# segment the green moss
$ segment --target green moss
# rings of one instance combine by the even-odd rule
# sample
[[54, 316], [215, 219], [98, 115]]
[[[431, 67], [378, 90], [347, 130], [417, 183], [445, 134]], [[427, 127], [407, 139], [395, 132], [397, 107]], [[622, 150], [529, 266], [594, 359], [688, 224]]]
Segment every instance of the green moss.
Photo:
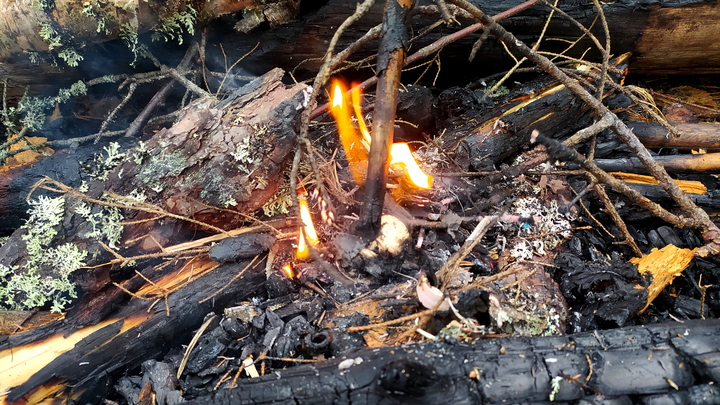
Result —
[[73, 67], [77, 67], [80, 61], [84, 59], [82, 55], [78, 54], [76, 50], [72, 48], [66, 48], [57, 54], [59, 57], [65, 61], [68, 66]]
[[81, 202], [74, 208], [75, 213], [79, 215], [90, 224], [92, 229], [84, 234], [83, 237], [99, 240], [103, 240], [110, 248], [117, 249], [123, 230], [123, 226], [119, 224], [124, 218], [121, 212], [117, 207], [105, 206], [98, 207], [93, 210], [88, 204]]
[[292, 204], [292, 198], [290, 194], [288, 181], [284, 181], [277, 192], [264, 204], [262, 208], [263, 212], [266, 216], [271, 217], [282, 214], [287, 214]]
[[197, 11], [187, 4], [187, 10], [185, 11], [175, 13], [169, 17], [161, 20], [153, 29], [153, 33], [151, 36], [152, 41], [158, 41], [162, 39], [166, 42], [170, 40], [177, 40], [181, 46], [183, 42], [183, 34], [186, 30], [189, 35], [194, 35]]
[[137, 27], [134, 26], [128, 23], [126, 23], [120, 27], [120, 38], [122, 38], [128, 47], [128, 48], [133, 54], [134, 58], [130, 65], [134, 66], [138, 59], [141, 53], [140, 47]]
[[44, 41], [48, 43], [48, 49], [51, 50], [62, 45], [62, 38], [58, 32], [50, 23], [46, 22], [40, 22], [39, 25], [40, 27], [39, 34]]
[[95, 154], [90, 162], [84, 166], [87, 173], [93, 178], [104, 181], [108, 180], [109, 173], [120, 163], [123, 161], [127, 154], [123, 152], [120, 152], [120, 145], [116, 142], [112, 142], [103, 148], [104, 153]]

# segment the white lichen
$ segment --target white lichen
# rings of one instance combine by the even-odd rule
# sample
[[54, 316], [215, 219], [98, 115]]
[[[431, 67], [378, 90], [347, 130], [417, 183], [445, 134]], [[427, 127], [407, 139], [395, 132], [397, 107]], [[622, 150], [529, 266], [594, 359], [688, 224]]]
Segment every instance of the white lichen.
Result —
[[30, 309], [50, 303], [52, 312], [60, 312], [76, 296], [75, 285], [68, 279], [71, 273], [83, 265], [88, 251], [81, 250], [77, 245], [70, 243], [52, 246], [53, 241], [57, 233], [56, 227], [62, 222], [64, 215], [64, 197], [52, 198], [41, 196], [30, 202], [29, 218], [21, 228], [26, 232], [22, 237], [26, 245], [27, 255], [25, 263], [17, 266], [0, 265], [0, 302], [11, 309]]

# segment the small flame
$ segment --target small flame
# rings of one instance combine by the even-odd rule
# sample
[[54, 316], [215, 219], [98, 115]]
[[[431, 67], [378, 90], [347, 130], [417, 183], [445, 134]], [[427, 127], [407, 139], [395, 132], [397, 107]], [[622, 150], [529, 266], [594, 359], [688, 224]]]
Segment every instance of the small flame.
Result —
[[391, 147], [391, 164], [400, 164], [404, 165], [411, 181], [417, 186], [423, 188], [430, 188], [432, 184], [432, 177], [424, 173], [414, 158], [407, 143], [394, 143]]
[[283, 272], [288, 278], [293, 279], [295, 278], [295, 273], [291, 265], [289, 264], [287, 264], [281, 268]]
[[[302, 225], [299, 233], [298, 242], [298, 246], [296, 256], [297, 259], [302, 260], [308, 259], [310, 256], [309, 248], [307, 247], [304, 234], [307, 234], [308, 240], [312, 246], [316, 246], [319, 241], [315, 228], [313, 224], [309, 209], [305, 198], [299, 197], [300, 217], [301, 217]], [[302, 231], [304, 228], [305, 232]]]
[[[335, 120], [343, 147], [350, 163], [350, 170], [356, 182], [360, 185], [364, 184], [364, 177], [359, 167], [359, 163], [367, 161], [371, 140], [370, 134], [362, 115], [361, 102], [361, 93], [359, 87], [352, 88], [351, 94], [352, 108], [357, 119], [360, 135], [352, 124], [350, 110], [346, 106], [346, 91], [340, 82], [335, 81], [331, 107], [330, 112]], [[406, 143], [397, 143], [392, 145], [390, 153], [391, 157], [391, 164], [403, 164], [412, 183], [421, 188], [430, 188], [432, 184], [432, 177], [425, 174], [415, 160]]]
[[364, 170], [362, 163], [368, 161], [368, 155], [360, 137], [352, 124], [351, 115], [345, 95], [345, 89], [337, 80], [334, 85], [334, 93], [332, 99], [332, 104], [330, 111], [337, 125], [339, 136], [349, 162], [349, 166], [351, 174], [356, 183], [360, 185], [364, 184], [365, 177]]

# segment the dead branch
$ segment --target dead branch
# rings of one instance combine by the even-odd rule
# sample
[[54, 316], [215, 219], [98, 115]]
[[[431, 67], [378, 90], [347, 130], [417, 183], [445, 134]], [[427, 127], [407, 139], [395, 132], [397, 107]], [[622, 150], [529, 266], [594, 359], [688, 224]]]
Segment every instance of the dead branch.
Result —
[[[451, 0], [451, 2], [468, 11], [480, 22], [487, 25], [490, 30], [500, 41], [517, 50], [563, 84], [579, 98], [594, 110], [598, 117], [603, 118], [608, 115], [612, 123], [613, 130], [628, 147], [635, 152], [637, 157], [648, 170], [658, 181], [666, 191], [681, 208], [693, 220], [688, 222], [702, 231], [704, 239], [714, 245], [720, 237], [720, 229], [714, 224], [705, 211], [700, 208], [676, 185], [668, 174], [652, 157], [628, 126], [597, 99], [575, 81], [570, 78], [547, 58], [535, 52], [472, 4], [465, 0]], [[708, 249], [702, 250], [699, 254], [706, 255], [712, 251], [718, 251], [715, 247], [709, 245]]]

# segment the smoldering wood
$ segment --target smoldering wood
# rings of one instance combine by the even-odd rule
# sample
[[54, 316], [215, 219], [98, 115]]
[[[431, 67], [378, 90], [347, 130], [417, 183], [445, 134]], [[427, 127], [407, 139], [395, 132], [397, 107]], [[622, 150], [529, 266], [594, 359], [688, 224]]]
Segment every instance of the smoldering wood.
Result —
[[[185, 344], [207, 314], [224, 308], [230, 304], [253, 294], [265, 283], [264, 261], [259, 261], [240, 277], [229, 283], [251, 261], [247, 260], [239, 262], [229, 262], [220, 266], [198, 278], [193, 279], [185, 286], [167, 296], [168, 315], [164, 301], [132, 299], [124, 304], [98, 326], [75, 328], [71, 322], [58, 320], [24, 334], [0, 337], [0, 363], [10, 367], [10, 373], [2, 385], [9, 390], [6, 403], [23, 403], [30, 398], [42, 399], [44, 395], [78, 397], [79, 403], [101, 403], [108, 393], [108, 379], [113, 375], [138, 366], [147, 359], [160, 357], [175, 345]], [[63, 339], [90, 329], [94, 330], [67, 351], [55, 354], [51, 351], [39, 354], [42, 367], [36, 369], [32, 365], [24, 369], [21, 359], [25, 350], [44, 345], [60, 345]], [[188, 277], [180, 274], [163, 274], [152, 271], [148, 272], [160, 286], [164, 285], [161, 279], [168, 280], [174, 277]], [[124, 285], [133, 290], [145, 283], [139, 275]], [[44, 387], [51, 392], [35, 392]], [[8, 386], [13, 380], [20, 383]], [[200, 260], [196, 265], [200, 267], [204, 264]], [[203, 301], [212, 295], [212, 299]]]
[[[31, 395], [53, 395], [58, 392], [89, 396], [87, 402], [99, 402], [105, 393], [95, 390], [106, 385], [101, 381], [115, 370], [136, 367], [143, 360], [161, 355], [168, 347], [167, 342], [176, 337], [182, 338], [200, 323], [204, 315], [230, 299], [238, 299], [257, 290], [265, 280], [264, 266], [258, 264], [242, 278], [204, 304], [199, 302], [219, 290], [247, 264], [242, 255], [214, 270], [215, 262], [205, 259], [188, 266], [182, 260], [165, 267], [165, 273], [159, 272], [151, 265], [129, 279], [128, 271], [101, 264], [112, 258], [97, 241], [85, 236], [88, 230], [77, 215], [67, 208], [62, 228], [56, 237], [66, 242], [82, 243], [86, 250], [97, 254], [88, 262], [89, 268], [72, 274], [87, 294], [67, 313], [64, 320], [0, 340], [0, 356], [17, 379], [2, 381], [12, 402]], [[305, 86], [299, 85], [287, 88], [280, 82], [284, 72], [277, 69], [238, 90], [219, 108], [213, 108], [214, 100], [199, 100], [185, 110], [183, 118], [172, 128], [159, 132], [147, 142], [148, 148], [134, 159], [130, 157], [112, 171], [107, 182], [91, 181], [87, 194], [98, 198], [113, 190], [118, 194], [141, 190], [151, 202], [172, 211], [202, 219], [204, 213], [186, 211], [190, 206], [200, 207], [208, 213], [217, 211], [222, 206], [220, 198], [234, 199], [236, 212], [242, 213], [259, 208], [279, 187], [288, 154], [294, 148], [296, 120], [306, 100]], [[134, 252], [160, 249], [158, 242], [166, 247], [192, 238], [195, 226], [179, 219], [127, 224], [122, 241], [133, 241], [137, 235], [154, 234], [157, 238], [145, 246], [123, 246], [121, 252], [130, 255]], [[50, 344], [61, 336], [89, 333], [75, 346], [54, 358], [40, 358], [41, 367], [24, 369], [22, 364], [11, 364], [26, 347]], [[26, 253], [21, 228], [2, 247], [1, 258], [5, 265], [21, 263]], [[148, 280], [161, 287], [174, 281], [176, 286], [153, 292], [155, 300], [130, 299], [128, 291], [143, 296], [153, 288]], [[245, 220], [224, 208], [225, 216], [223, 227], [236, 227]], [[251, 157], [245, 160], [232, 158], [244, 143]], [[248, 180], [262, 177], [267, 181], [260, 186]], [[144, 212], [132, 217], [133, 211], [128, 209], [127, 218], [142, 219]], [[65, 194], [66, 201], [75, 201], [77, 194]], [[257, 245], [259, 254], [268, 243], [262, 242]], [[200, 277], [198, 267], [210, 273]], [[124, 288], [113, 286], [110, 281], [118, 281]], [[188, 281], [186, 285], [177, 286], [177, 280]], [[240, 194], [222, 194], [223, 190], [229, 190]], [[221, 176], [212, 181], [205, 176]], [[110, 350], [118, 342], [120, 350]]]
[[505, 101], [492, 108], [483, 107], [469, 90], [457, 91], [466, 94], [448, 95], [447, 99], [459, 97], [458, 101], [447, 101], [450, 110], [459, 100], [468, 99], [467, 104], [476, 106], [457, 116], [448, 118], [442, 125], [447, 129], [438, 140], [443, 149], [454, 154], [455, 163], [464, 170], [487, 171], [493, 170], [501, 162], [529, 145], [530, 135], [533, 130], [549, 134], [555, 138], [563, 138], [592, 123], [593, 114], [585, 104], [580, 102], [563, 86], [542, 76], [518, 90]]
[[192, 404], [222, 404], [226, 405], [276, 403], [311, 404], [348, 404], [355, 403], [400, 404], [434, 403], [477, 404], [505, 403], [509, 400], [525, 403], [548, 403], [551, 397], [553, 379], [558, 378], [558, 389], [552, 397], [556, 402], [563, 403], [585, 399], [593, 403], [596, 394], [625, 401], [635, 398], [677, 398], [686, 400], [700, 392], [696, 398], [707, 398], [705, 403], [715, 403], [720, 395], [711, 384], [720, 378], [720, 352], [717, 347], [717, 340], [720, 335], [720, 320], [709, 320], [589, 332], [564, 336], [525, 338], [502, 338], [465, 343], [428, 343], [360, 351], [345, 357], [297, 367], [253, 379], [245, 379], [233, 390], [221, 390], [209, 396], [188, 402]]

